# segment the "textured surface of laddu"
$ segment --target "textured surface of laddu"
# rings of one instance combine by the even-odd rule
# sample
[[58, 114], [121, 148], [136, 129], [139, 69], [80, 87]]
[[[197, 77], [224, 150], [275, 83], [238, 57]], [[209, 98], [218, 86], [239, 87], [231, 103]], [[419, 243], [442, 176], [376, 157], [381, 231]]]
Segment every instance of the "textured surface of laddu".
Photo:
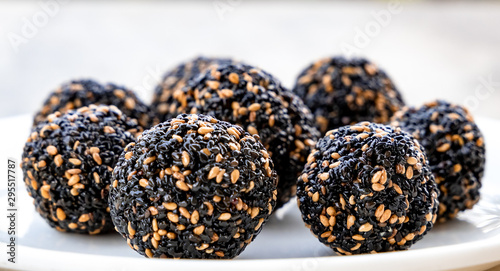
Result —
[[175, 116], [176, 115], [169, 114], [171, 107], [171, 105], [168, 100], [174, 91], [182, 89], [189, 81], [194, 79], [205, 71], [213, 64], [224, 64], [237, 63], [233, 60], [228, 58], [213, 58], [200, 56], [180, 64], [164, 74], [160, 83], [154, 90], [151, 106], [154, 116], [154, 123], [157, 124]]
[[112, 171], [121, 153], [126, 145], [135, 140], [134, 135], [142, 129], [135, 120], [127, 117], [114, 106], [99, 106], [91, 105], [87, 107], [82, 107], [75, 111], [72, 110], [63, 115], [57, 112], [48, 116], [46, 120], [41, 122], [33, 129], [23, 149], [22, 164], [24, 179], [28, 192], [33, 199], [36, 209], [49, 225], [61, 231], [95, 234], [108, 231], [113, 228], [109, 214], [108, 204], [108, 194], [112, 176]]
[[92, 104], [114, 105], [126, 115], [129, 117], [137, 119], [138, 122], [144, 129], [149, 127], [151, 123], [150, 111], [149, 107], [138, 98], [133, 91], [129, 90], [124, 87], [109, 83], [102, 85], [95, 81], [86, 79], [84, 80], [73, 80], [63, 84], [56, 90], [49, 95], [39, 112], [35, 115], [33, 125], [35, 126], [39, 123], [45, 120], [47, 116], [57, 111], [64, 114], [66, 111], [75, 109]]
[[438, 215], [438, 221], [443, 222], [456, 216], [460, 211], [472, 208], [480, 199], [481, 180], [485, 170], [485, 150], [484, 139], [481, 132], [466, 108], [443, 101], [434, 101], [417, 108], [405, 108], [394, 115], [392, 125], [399, 126], [417, 138], [426, 151], [431, 169], [435, 176], [436, 181], [441, 192], [439, 199], [440, 203]]
[[302, 71], [298, 77], [293, 91], [298, 95], [313, 112], [317, 126], [323, 134], [327, 131], [341, 126], [353, 124], [362, 121], [369, 121], [379, 123], [387, 123], [392, 115], [404, 105], [402, 97], [386, 73], [367, 60], [361, 58], [347, 59], [343, 57], [333, 57], [319, 60]]
[[346, 126], [327, 132], [324, 138], [320, 139], [310, 156], [302, 175], [298, 179], [297, 195], [299, 207], [304, 221], [319, 241], [343, 255], [382, 252], [407, 249], [422, 238], [432, 227], [437, 216], [438, 202], [438, 191], [423, 149], [412, 136], [398, 128], [365, 122], [350, 126]]
[[276, 206], [277, 194], [277, 179], [270, 156], [257, 137], [246, 133], [241, 127], [221, 121], [209, 116], [184, 114], [146, 130], [138, 141], [127, 146], [114, 171], [114, 180], [110, 193], [110, 205], [112, 218], [117, 230], [134, 250], [147, 257], [164, 258], [233, 258], [240, 254], [251, 241], [256, 237]]

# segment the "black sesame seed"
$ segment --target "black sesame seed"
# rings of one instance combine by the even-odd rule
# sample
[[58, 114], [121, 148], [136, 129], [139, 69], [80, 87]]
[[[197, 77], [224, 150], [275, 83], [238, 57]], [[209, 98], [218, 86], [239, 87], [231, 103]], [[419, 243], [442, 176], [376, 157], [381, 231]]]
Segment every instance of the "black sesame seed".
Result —
[[49, 225], [61, 231], [94, 234], [105, 232], [113, 228], [107, 207], [107, 199], [109, 186], [112, 182], [112, 170], [125, 146], [135, 140], [134, 135], [141, 131], [135, 119], [129, 118], [114, 106], [91, 106], [68, 111], [63, 115], [58, 112], [48, 115], [46, 120], [34, 127], [23, 149], [22, 161], [22, 168], [28, 192], [33, 198], [36, 209]]
[[437, 216], [438, 202], [438, 190], [423, 149], [413, 137], [397, 128], [365, 122], [350, 126], [346, 126], [327, 132], [324, 138], [320, 139], [316, 146], [309, 156], [306, 166], [298, 180], [297, 192], [298, 204], [301, 211], [303, 220], [320, 241], [341, 254], [353, 254], [381, 252], [406, 249], [419, 240], [431, 229]]
[[387, 123], [392, 115], [404, 105], [402, 97], [386, 73], [367, 60], [361, 58], [347, 59], [343, 57], [333, 57], [319, 60], [302, 71], [298, 77], [293, 91], [299, 96], [312, 111], [315, 117], [316, 123], [322, 133], [332, 129], [362, 121], [369, 121], [379, 123]]
[[[260, 142], [240, 127], [208, 116], [182, 114], [144, 132], [137, 142], [126, 147], [113, 173], [116, 185], [111, 187], [109, 201], [111, 216], [118, 232], [124, 237], [134, 250], [148, 257], [165, 258], [233, 258], [240, 254], [245, 248], [259, 233], [262, 225], [266, 222], [276, 206], [277, 196], [277, 177], [267, 151]], [[191, 145], [196, 145], [199, 150], [192, 150]]]
[[443, 101], [438, 100], [424, 105], [418, 108], [405, 108], [394, 115], [392, 125], [399, 126], [417, 138], [426, 151], [429, 160], [429, 164], [441, 192], [439, 199], [438, 221], [442, 222], [455, 217], [461, 211], [472, 208], [479, 200], [480, 196], [481, 180], [484, 173], [485, 163], [485, 149], [483, 135], [466, 108]]

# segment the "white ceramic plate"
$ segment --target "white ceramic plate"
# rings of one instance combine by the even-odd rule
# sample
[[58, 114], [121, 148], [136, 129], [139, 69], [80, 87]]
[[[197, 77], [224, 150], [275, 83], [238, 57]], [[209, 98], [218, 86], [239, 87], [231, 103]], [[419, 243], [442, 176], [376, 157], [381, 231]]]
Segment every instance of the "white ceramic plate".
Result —
[[[456, 220], [437, 226], [422, 240], [407, 251], [368, 255], [346, 256], [334, 256], [333, 251], [320, 243], [304, 226], [294, 200], [283, 208], [273, 217], [253, 243], [235, 260], [192, 260], [146, 259], [129, 248], [124, 239], [116, 233], [95, 236], [61, 233], [49, 227], [34, 210], [31, 199], [27, 194], [22, 181], [22, 174], [19, 167], [17, 171], [18, 187], [18, 255], [16, 265], [7, 261], [5, 252], [8, 238], [7, 234], [6, 207], [6, 185], [3, 181], [0, 190], [0, 214], [2, 218], [0, 228], [0, 268], [39, 270], [178, 270], [302, 270], [306, 271], [319, 270], [446, 270], [454, 269], [473, 270], [485, 269], [500, 264], [500, 186], [496, 169], [500, 162], [500, 121], [488, 119], [479, 119], [478, 123], [484, 134], [487, 148], [487, 167], [483, 182], [483, 198], [473, 210], [466, 211]], [[27, 115], [17, 117], [0, 119], [1, 164], [1, 179], [5, 181], [7, 158], [12, 157], [19, 162], [23, 144], [29, 133], [31, 117]]]

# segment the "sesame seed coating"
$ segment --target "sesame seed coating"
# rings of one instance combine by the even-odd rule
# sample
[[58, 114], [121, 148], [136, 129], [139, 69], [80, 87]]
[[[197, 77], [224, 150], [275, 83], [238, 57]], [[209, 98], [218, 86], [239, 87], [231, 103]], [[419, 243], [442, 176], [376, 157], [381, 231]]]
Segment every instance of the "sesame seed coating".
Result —
[[288, 154], [285, 156], [273, 156], [273, 159], [279, 161], [287, 161], [287, 163], [280, 162], [280, 168], [276, 167], [280, 175], [279, 180], [283, 180], [283, 184], [278, 186], [279, 207], [288, 202], [290, 198], [295, 196], [296, 192], [296, 179], [301, 173], [305, 165], [308, 156], [310, 152], [314, 147], [320, 137], [320, 132], [316, 127], [314, 121], [314, 117], [309, 109], [298, 96], [289, 91], [282, 91], [281, 97], [287, 110], [293, 125], [291, 132], [292, 136], [289, 139]]
[[296, 179], [305, 164], [307, 155], [320, 135], [314, 125], [312, 116], [309, 110], [298, 97], [283, 87], [279, 81], [271, 75], [257, 68], [241, 63], [236, 64], [214, 64], [205, 72], [189, 82], [184, 88], [175, 90], [167, 100], [170, 105], [168, 115], [172, 117], [179, 113], [204, 114], [241, 126], [252, 135], [258, 134], [262, 143], [272, 157], [279, 178], [278, 187], [278, 207], [280, 207], [295, 195]]
[[110, 83], [102, 85], [95, 81], [85, 79], [83, 80], [72, 80], [62, 85], [55, 91], [51, 93], [44, 103], [39, 112], [35, 115], [33, 125], [34, 126], [43, 121], [51, 114], [57, 111], [63, 114], [68, 111], [92, 104], [99, 105], [114, 105], [126, 115], [137, 120], [139, 124], [144, 128], [148, 128], [151, 124], [150, 110], [148, 105], [144, 104], [135, 94], [134, 92], [123, 87]]
[[176, 116], [169, 114], [169, 110], [170, 104], [168, 100], [172, 93], [183, 88], [188, 82], [207, 70], [212, 64], [226, 64], [235, 63], [234, 60], [227, 58], [212, 58], [200, 56], [186, 62], [180, 64], [166, 73], [163, 77], [161, 82], [154, 91], [151, 105], [151, 109], [154, 114], [154, 125]]
[[[251, 241], [259, 234], [262, 225], [266, 222], [276, 206], [277, 194], [277, 176], [267, 152], [257, 137], [245, 132], [241, 127], [224, 122], [208, 116], [182, 114], [144, 132], [139, 140], [134, 144], [127, 146], [113, 173], [117, 184], [111, 188], [109, 202], [112, 218], [117, 230], [137, 252], [148, 257], [163, 258], [233, 258], [240, 254]], [[127, 152], [133, 153], [128, 157], [124, 157]]]
[[401, 95], [385, 72], [367, 60], [362, 58], [347, 59], [343, 57], [333, 57], [319, 60], [311, 65], [301, 72], [297, 79], [293, 92], [297, 94], [312, 111], [315, 117], [316, 124], [323, 134], [329, 130], [363, 121], [369, 121], [379, 123], [387, 123], [392, 115], [403, 106], [404, 102]]
[[[58, 112], [49, 115], [46, 120], [34, 127], [23, 149], [22, 162], [22, 169], [28, 192], [34, 199], [35, 208], [50, 226], [60, 231], [94, 234], [105, 232], [113, 228], [109, 214], [107, 199], [112, 177], [112, 170], [125, 146], [135, 140], [134, 136], [142, 129], [135, 120], [127, 117], [114, 106], [90, 106], [72, 110], [63, 115]], [[113, 127], [113, 133], [105, 132], [106, 127]]]
[[418, 108], [406, 107], [394, 115], [392, 125], [399, 126], [417, 138], [426, 151], [429, 160], [429, 164], [441, 192], [439, 199], [438, 221], [442, 222], [455, 217], [461, 211], [472, 208], [479, 200], [480, 196], [481, 180], [484, 173], [485, 163], [485, 148], [483, 135], [474, 121], [472, 116], [465, 107], [438, 100], [424, 105]]
[[[438, 207], [438, 190], [423, 149], [414, 138], [400, 129], [380, 124], [363, 122], [352, 126], [346, 126], [327, 132], [324, 138], [320, 139], [308, 158], [308, 162], [298, 180], [297, 193], [298, 203], [304, 222], [321, 242], [343, 255], [382, 252], [407, 249], [421, 238], [433, 227]], [[414, 158], [418, 162], [414, 164], [410, 163]], [[406, 174], [411, 170], [413, 174]]]

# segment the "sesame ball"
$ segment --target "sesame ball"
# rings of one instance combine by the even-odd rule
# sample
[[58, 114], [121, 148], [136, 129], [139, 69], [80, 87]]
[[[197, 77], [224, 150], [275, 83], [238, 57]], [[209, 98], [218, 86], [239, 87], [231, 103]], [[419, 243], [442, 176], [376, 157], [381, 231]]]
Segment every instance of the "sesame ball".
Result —
[[303, 173], [298, 180], [297, 195], [299, 208], [306, 225], [321, 242], [330, 247], [339, 254], [345, 255], [405, 250], [418, 241], [432, 228], [437, 216], [438, 202], [438, 190], [433, 176], [430, 170], [424, 150], [413, 137], [399, 128], [367, 122], [362, 122], [352, 126], [346, 126], [327, 132], [324, 138], [320, 139], [309, 157]]
[[312, 111], [315, 117], [316, 124], [322, 133], [346, 125], [351, 125], [361, 121], [369, 121], [379, 123], [387, 123], [392, 115], [404, 105], [402, 96], [386, 73], [367, 60], [362, 58], [347, 59], [343, 57], [333, 57], [319, 60], [302, 71], [298, 77], [293, 91], [299, 96]]
[[313, 118], [309, 110], [297, 96], [283, 87], [279, 81], [271, 75], [257, 68], [244, 64], [219, 65], [215, 64], [211, 68], [188, 83], [184, 88], [176, 90], [168, 97], [167, 102], [170, 106], [170, 112], [171, 116], [179, 113], [204, 114], [216, 117], [221, 120], [242, 126], [246, 131], [253, 135], [259, 135], [262, 143], [269, 152], [272, 158], [279, 177], [278, 188], [278, 208], [289, 201], [290, 197], [295, 196], [296, 184], [296, 179], [302, 170], [308, 154], [319, 136], [319, 132], [314, 126]]
[[175, 116], [175, 112], [170, 112], [174, 114], [169, 114], [171, 104], [167, 101], [174, 91], [181, 89], [191, 80], [207, 70], [212, 64], [228, 64], [237, 62], [228, 58], [212, 58], [200, 56], [180, 64], [171, 70], [170, 70], [164, 75], [160, 84], [156, 88], [153, 94], [151, 109], [154, 114], [154, 123], [157, 124]]
[[246, 133], [241, 127], [224, 122], [208, 116], [182, 114], [144, 132], [138, 141], [127, 146], [113, 173], [114, 181], [110, 190], [109, 204], [111, 209], [111, 216], [118, 232], [125, 238], [130, 246], [139, 253], [150, 258], [233, 258], [240, 254], [251, 241], [256, 237], [276, 206], [277, 180], [272, 161], [268, 153], [256, 136]]
[[31, 134], [24, 147], [22, 157], [22, 170], [29, 195], [33, 197], [36, 210], [46, 221], [49, 225], [60, 231], [93, 234], [103, 233], [113, 228], [109, 214], [108, 201], [109, 186], [112, 179], [112, 170], [125, 146], [135, 140], [134, 136], [141, 128], [134, 119], [130, 119], [114, 106], [92, 105], [69, 111], [63, 115], [59, 112], [53, 113], [33, 128]]
[[407, 107], [395, 114], [392, 125], [398, 126], [410, 133], [417, 139], [425, 149], [429, 160], [429, 164], [441, 192], [439, 199], [438, 221], [442, 222], [455, 217], [461, 211], [472, 208], [479, 200], [480, 196], [481, 180], [484, 174], [485, 162], [485, 149], [483, 136], [468, 110], [461, 106], [438, 100], [417, 108]]
[[151, 122], [149, 106], [145, 104], [138, 98], [134, 92], [124, 87], [109, 83], [102, 85], [96, 81], [84, 79], [85, 80], [72, 80], [63, 84], [56, 90], [49, 95], [39, 112], [35, 115], [33, 125], [34, 126], [46, 120], [47, 116], [58, 111], [63, 114], [68, 111], [92, 104], [101, 105], [114, 105], [126, 115], [137, 120], [139, 124], [144, 128], [148, 128]]

